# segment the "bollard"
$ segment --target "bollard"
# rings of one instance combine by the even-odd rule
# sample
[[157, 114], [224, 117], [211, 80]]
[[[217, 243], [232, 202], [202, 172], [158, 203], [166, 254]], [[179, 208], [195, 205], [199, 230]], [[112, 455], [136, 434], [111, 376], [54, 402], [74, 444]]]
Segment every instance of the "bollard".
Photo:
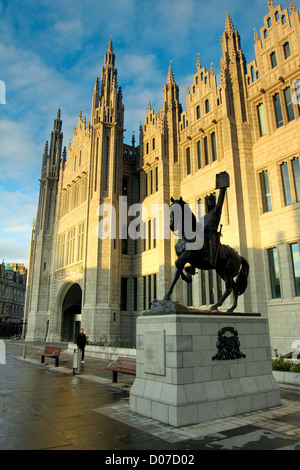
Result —
[[78, 349], [74, 349], [73, 356], [73, 375], [75, 375], [77, 369], [79, 375], [80, 371], [80, 351]]

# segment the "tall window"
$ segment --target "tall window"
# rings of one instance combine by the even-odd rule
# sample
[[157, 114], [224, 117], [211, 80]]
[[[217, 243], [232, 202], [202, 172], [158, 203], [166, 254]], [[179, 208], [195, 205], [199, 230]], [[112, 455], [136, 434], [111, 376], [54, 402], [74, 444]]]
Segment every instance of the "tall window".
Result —
[[286, 59], [291, 55], [289, 42], [286, 42], [283, 46], [285, 60]]
[[288, 121], [289, 122], [295, 119], [295, 116], [294, 111], [292, 98], [291, 91], [290, 87], [287, 87], [284, 91], [285, 104], [287, 113]]
[[197, 157], [198, 165], [198, 169], [202, 168], [202, 164], [201, 149], [201, 142], [200, 139], [197, 143]]
[[206, 305], [206, 284], [205, 275], [205, 271], [201, 270], [201, 291], [202, 301], [202, 305]]
[[205, 110], [207, 114], [210, 110], [209, 101], [208, 98], [205, 102]]
[[214, 304], [214, 291], [213, 274], [213, 270], [209, 270], [208, 272], [209, 288], [209, 302], [210, 304]]
[[83, 259], [83, 255], [84, 239], [84, 222], [82, 222], [78, 227], [77, 247], [77, 259], [78, 261]]
[[212, 160], [215, 161], [217, 160], [217, 150], [216, 139], [216, 135], [214, 131], [211, 135], [212, 154]]
[[200, 117], [200, 106], [197, 106], [196, 109], [196, 119], [199, 119]]
[[209, 160], [208, 145], [208, 141], [207, 137], [204, 137], [204, 147], [205, 165], [208, 165], [209, 164]]
[[275, 110], [276, 123], [278, 128], [282, 126], [283, 124], [283, 119], [281, 105], [279, 93], [276, 93], [273, 97], [274, 108]]
[[275, 246], [274, 248], [268, 249], [268, 254], [269, 268], [270, 276], [271, 288], [272, 298], [281, 298], [280, 280], [279, 275], [279, 268], [277, 250]]
[[282, 182], [284, 193], [285, 205], [289, 205], [292, 204], [292, 199], [290, 183], [288, 170], [288, 166], [287, 162], [285, 162], [281, 164], [281, 170]]
[[262, 136], [266, 135], [266, 124], [265, 119], [264, 108], [263, 103], [260, 103], [257, 107], [257, 109], [259, 125], [260, 136]]
[[271, 67], [273, 68], [277, 66], [277, 60], [275, 51], [270, 54], [271, 63]]
[[261, 194], [262, 195], [263, 211], [263, 212], [267, 212], [272, 210], [271, 196], [269, 183], [268, 172], [269, 171], [265, 170], [260, 173]]
[[298, 243], [294, 243], [290, 245], [293, 264], [293, 269], [295, 288], [295, 294], [296, 296], [300, 296], [300, 264], [299, 249], [299, 245]]
[[292, 160], [292, 166], [294, 183], [295, 187], [296, 195], [296, 201], [299, 202], [300, 200], [300, 170], [299, 159], [300, 158], [296, 157]]
[[156, 165], [155, 170], [155, 190], [158, 191], [158, 168]]
[[186, 150], [186, 161], [187, 171], [187, 175], [191, 174], [191, 169], [190, 152], [190, 148], [189, 146]]

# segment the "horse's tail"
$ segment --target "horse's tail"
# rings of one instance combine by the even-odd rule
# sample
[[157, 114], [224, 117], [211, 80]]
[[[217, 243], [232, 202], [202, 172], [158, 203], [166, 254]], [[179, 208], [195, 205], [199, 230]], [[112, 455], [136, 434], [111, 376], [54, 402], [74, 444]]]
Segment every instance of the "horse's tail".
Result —
[[247, 287], [247, 283], [249, 271], [249, 265], [246, 259], [242, 257], [241, 258], [241, 263], [242, 265], [238, 275], [235, 281], [236, 287], [239, 295], [242, 295], [245, 291]]

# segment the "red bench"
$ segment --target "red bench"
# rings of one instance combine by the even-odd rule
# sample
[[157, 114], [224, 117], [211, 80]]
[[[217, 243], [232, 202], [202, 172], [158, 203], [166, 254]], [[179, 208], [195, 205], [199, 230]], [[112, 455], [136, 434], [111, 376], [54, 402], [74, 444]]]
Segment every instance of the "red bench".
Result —
[[36, 354], [41, 356], [41, 363], [44, 363], [45, 357], [54, 358], [55, 360], [55, 367], [58, 367], [59, 365], [59, 357], [61, 350], [61, 348], [49, 346], [46, 346], [43, 353], [38, 353]]
[[118, 357], [117, 361], [112, 361], [106, 368], [105, 366], [105, 370], [111, 370], [112, 372], [112, 382], [115, 383], [117, 382], [117, 374], [120, 373], [128, 374], [132, 375], [136, 375], [136, 360], [135, 358], [125, 357]]

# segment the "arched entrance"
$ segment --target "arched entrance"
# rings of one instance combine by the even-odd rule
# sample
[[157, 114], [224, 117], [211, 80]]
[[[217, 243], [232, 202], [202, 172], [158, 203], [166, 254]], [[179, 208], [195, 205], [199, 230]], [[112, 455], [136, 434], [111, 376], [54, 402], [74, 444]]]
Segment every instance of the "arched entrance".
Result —
[[62, 308], [62, 341], [71, 341], [75, 340], [80, 328], [81, 318], [82, 292], [82, 290], [79, 284], [75, 283], [70, 287], [65, 296], [63, 301]]

